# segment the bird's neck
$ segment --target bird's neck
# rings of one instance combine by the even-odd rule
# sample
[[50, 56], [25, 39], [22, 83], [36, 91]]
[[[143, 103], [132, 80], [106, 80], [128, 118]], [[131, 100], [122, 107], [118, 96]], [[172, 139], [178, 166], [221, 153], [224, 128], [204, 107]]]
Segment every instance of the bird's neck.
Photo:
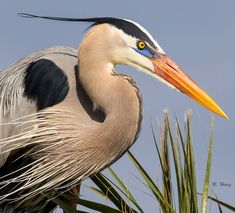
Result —
[[[122, 155], [133, 143], [137, 137], [139, 131], [142, 118], [142, 105], [141, 96], [133, 80], [129, 76], [115, 74], [114, 65], [103, 58], [102, 53], [95, 51], [86, 52], [86, 49], [80, 49], [79, 56], [79, 78], [82, 85], [87, 94], [92, 101], [94, 106], [99, 108], [104, 111], [106, 117], [103, 123], [100, 124], [97, 131], [102, 131], [101, 134], [104, 142], [109, 148], [110, 152], [116, 152], [115, 155]], [[97, 53], [93, 56], [93, 52]], [[85, 56], [89, 54], [89, 58]], [[120, 150], [116, 149], [120, 148]]]

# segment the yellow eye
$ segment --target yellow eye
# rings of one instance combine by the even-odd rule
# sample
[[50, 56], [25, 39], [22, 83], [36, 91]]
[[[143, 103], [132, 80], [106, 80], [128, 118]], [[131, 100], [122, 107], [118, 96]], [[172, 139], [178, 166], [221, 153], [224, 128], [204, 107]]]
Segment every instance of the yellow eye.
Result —
[[143, 50], [146, 46], [145, 42], [141, 41], [138, 41], [137, 44], [138, 49]]

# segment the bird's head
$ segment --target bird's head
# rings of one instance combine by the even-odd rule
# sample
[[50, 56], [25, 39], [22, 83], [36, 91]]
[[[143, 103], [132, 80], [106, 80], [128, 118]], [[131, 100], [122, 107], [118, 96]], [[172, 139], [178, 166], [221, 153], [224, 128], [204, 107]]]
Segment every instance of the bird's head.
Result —
[[102, 38], [103, 46], [107, 52], [109, 58], [113, 64], [126, 64], [134, 67], [146, 73], [151, 75], [171, 87], [186, 94], [188, 96], [206, 108], [219, 115], [227, 119], [228, 117], [212, 98], [188, 76], [163, 50], [149, 32], [140, 25], [132, 21], [124, 19], [107, 17], [101, 18], [89, 18], [81, 19], [54, 17], [45, 17], [26, 14], [20, 14], [21, 16], [33, 18], [40, 18], [64, 21], [92, 22], [92, 30], [89, 32], [93, 32], [95, 42], [101, 41], [98, 37], [95, 37], [97, 32], [101, 33], [100, 38]]
[[106, 48], [105, 50], [109, 55], [110, 60], [115, 64], [126, 64], [134, 67], [158, 79], [169, 86], [184, 93], [191, 98], [206, 108], [219, 115], [225, 118], [229, 118], [227, 116], [214, 100], [200, 87], [167, 55], [149, 32], [140, 25], [130, 20], [114, 18], [96, 18], [94, 21], [92, 32], [102, 33], [100, 36], [94, 36], [97, 43], [100, 37]]

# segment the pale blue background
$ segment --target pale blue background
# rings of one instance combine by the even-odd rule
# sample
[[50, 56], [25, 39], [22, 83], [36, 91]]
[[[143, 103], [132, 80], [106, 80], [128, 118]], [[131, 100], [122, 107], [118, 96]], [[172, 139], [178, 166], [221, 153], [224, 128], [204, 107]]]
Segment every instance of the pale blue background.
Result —
[[[0, 69], [33, 52], [43, 48], [58, 45], [67, 45], [77, 48], [84, 34], [84, 30], [89, 25], [77, 23], [67, 23], [39, 20], [30, 20], [17, 17], [16, 12], [25, 12], [42, 15], [73, 17], [111, 16], [127, 18], [138, 22], [149, 30], [166, 52], [197, 82], [217, 101], [229, 116], [231, 120], [226, 120], [216, 116], [215, 137], [212, 171], [212, 183], [222, 181], [231, 185], [231, 187], [212, 187], [214, 191], [220, 199], [235, 205], [235, 141], [234, 137], [235, 131], [235, 100], [234, 87], [235, 75], [234, 71], [235, 53], [235, 4], [235, 0], [181, 1], [161, 1], [153, 0], [137, 1], [131, 0], [127, 1], [111, 1], [105, 0], [95, 1], [89, 0], [83, 1], [69, 0], [43, 0], [37, 1], [27, 0], [15, 1], [11, 0], [5, 1], [1, 0], [0, 5]], [[174, 91], [152, 78], [127, 67], [118, 66], [118, 70], [133, 76], [142, 92], [144, 100], [145, 117], [142, 128], [142, 132], [137, 142], [131, 150], [151, 173], [160, 184], [161, 180], [160, 168], [153, 147], [150, 124], [150, 117], [156, 125], [162, 114], [164, 108], [168, 108], [172, 116], [176, 113], [183, 124], [184, 112], [189, 108], [193, 110], [193, 131], [198, 185], [201, 192], [203, 180], [209, 135], [210, 115], [212, 114], [182, 94]], [[128, 187], [132, 189], [146, 212], [158, 212], [158, 207], [151, 197], [142, 192], [147, 189], [133, 176], [134, 168], [127, 162], [128, 158], [124, 157], [114, 165], [115, 170], [122, 176]], [[82, 195], [98, 199], [83, 189]], [[216, 206], [212, 205], [212, 212], [218, 212]]]

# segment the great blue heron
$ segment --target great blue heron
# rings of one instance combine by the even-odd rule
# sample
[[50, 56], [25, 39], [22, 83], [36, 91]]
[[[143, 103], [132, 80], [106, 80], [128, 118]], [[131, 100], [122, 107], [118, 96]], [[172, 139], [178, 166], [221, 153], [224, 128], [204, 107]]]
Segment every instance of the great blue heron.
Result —
[[[117, 74], [115, 70], [115, 64], [123, 64], [132, 66], [162, 81], [168, 85], [184, 93], [205, 107], [223, 117], [228, 117], [211, 98], [168, 57], [153, 37], [140, 25], [132, 21], [116, 18], [98, 18], [76, 19], [34, 16], [27, 14], [20, 14], [27, 17], [35, 17], [66, 21], [73, 21], [92, 22], [92, 26], [82, 42], [78, 51], [68, 47], [54, 47], [37, 52], [19, 61], [0, 72], [0, 119], [1, 123], [0, 134], [0, 209], [7, 211], [37, 212], [33, 206], [39, 194], [49, 194], [56, 190], [66, 190], [78, 185], [84, 179], [100, 171], [119, 159], [136, 140], [139, 134], [142, 117], [142, 100], [141, 95], [133, 79], [126, 75]], [[49, 212], [54, 206], [50, 203], [42, 207], [38, 212]]]

